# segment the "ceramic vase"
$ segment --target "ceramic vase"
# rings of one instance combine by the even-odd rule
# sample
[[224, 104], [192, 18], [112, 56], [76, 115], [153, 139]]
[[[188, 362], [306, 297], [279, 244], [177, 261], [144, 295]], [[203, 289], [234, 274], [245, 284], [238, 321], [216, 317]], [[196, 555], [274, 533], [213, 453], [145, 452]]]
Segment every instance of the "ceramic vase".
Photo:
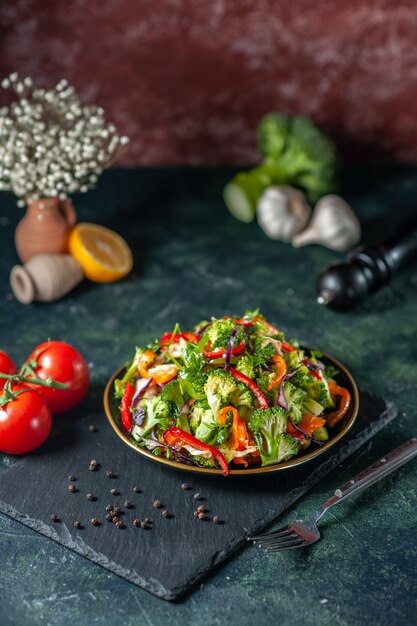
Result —
[[16, 228], [15, 237], [16, 250], [22, 262], [25, 262], [35, 255], [47, 253], [66, 253], [68, 249], [68, 239], [70, 231], [76, 222], [77, 216], [71, 201], [62, 201], [55, 197], [53, 198], [43, 198], [29, 201], [26, 213]]
[[79, 264], [71, 255], [53, 254], [41, 254], [33, 257], [23, 265], [17, 265], [12, 268], [10, 276], [10, 285], [15, 296], [22, 304], [27, 304], [33, 301], [48, 302], [59, 299], [81, 282], [84, 276]]

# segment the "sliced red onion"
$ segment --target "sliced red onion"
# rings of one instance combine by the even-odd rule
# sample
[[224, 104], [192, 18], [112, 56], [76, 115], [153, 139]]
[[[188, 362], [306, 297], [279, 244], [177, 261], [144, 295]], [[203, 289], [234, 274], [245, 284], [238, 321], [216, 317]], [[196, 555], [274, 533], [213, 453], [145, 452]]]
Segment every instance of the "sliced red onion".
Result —
[[201, 337], [205, 331], [205, 330], [211, 326], [212, 326], [212, 322], [206, 324], [199, 329], [196, 334]]
[[185, 415], [189, 414], [191, 409], [191, 405], [193, 404], [194, 400], [193, 398], [190, 398], [182, 407], [180, 411], [180, 414]]
[[237, 330], [236, 326], [232, 331], [231, 335], [228, 342], [226, 354], [225, 359], [225, 367], [227, 370], [230, 366], [230, 363], [231, 355], [235, 340], [238, 328]]
[[139, 426], [141, 426], [146, 416], [146, 412], [144, 408], [142, 407], [140, 407], [137, 413], [134, 418], [135, 424]]
[[285, 375], [282, 379], [280, 384], [279, 393], [277, 399], [277, 405], [284, 409], [284, 410], [289, 411], [288, 403], [285, 397], [283, 385], [285, 381], [289, 380], [299, 369], [299, 367], [294, 370], [294, 371], [290, 373]]
[[308, 360], [307, 359], [306, 364], [307, 368], [312, 371], [321, 371], [325, 370], [325, 366], [326, 367], [321, 361], [317, 361], [317, 363], [314, 363]]
[[288, 415], [288, 418], [293, 428], [296, 430], [305, 437], [318, 445], [323, 445], [323, 443], [307, 433], [297, 425], [294, 422], [290, 415]]
[[131, 405], [132, 407], [136, 407], [140, 399], [144, 393], [151, 383], [152, 382], [152, 378], [139, 378], [136, 383], [136, 387], [135, 392], [132, 399]]

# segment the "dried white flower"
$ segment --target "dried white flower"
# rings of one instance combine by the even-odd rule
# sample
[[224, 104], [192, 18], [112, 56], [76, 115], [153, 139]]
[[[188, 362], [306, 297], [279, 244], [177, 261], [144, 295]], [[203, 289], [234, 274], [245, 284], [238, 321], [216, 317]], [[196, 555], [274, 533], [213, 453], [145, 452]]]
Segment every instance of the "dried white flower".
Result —
[[115, 125], [106, 122], [103, 109], [95, 105], [82, 105], [73, 87], [64, 78], [49, 90], [34, 88], [31, 78], [20, 79], [15, 71], [1, 81], [1, 87], [13, 90], [18, 100], [8, 107], [0, 107], [0, 190], [11, 190], [19, 199], [19, 207], [29, 198], [58, 196], [62, 199], [75, 192], [85, 192], [95, 184], [102, 171], [115, 161], [129, 141], [127, 137], [118, 135]]

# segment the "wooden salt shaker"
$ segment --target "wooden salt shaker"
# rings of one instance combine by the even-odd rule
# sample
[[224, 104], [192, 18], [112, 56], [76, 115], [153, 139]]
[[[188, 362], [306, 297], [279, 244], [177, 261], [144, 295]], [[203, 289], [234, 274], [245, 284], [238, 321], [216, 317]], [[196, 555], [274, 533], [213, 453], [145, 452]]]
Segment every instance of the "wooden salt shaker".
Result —
[[10, 285], [15, 296], [22, 304], [28, 304], [34, 301], [47, 302], [53, 301], [62, 297], [82, 281], [84, 277], [82, 270], [78, 262], [71, 255], [57, 254], [41, 254], [31, 258], [23, 265], [17, 265], [12, 268], [10, 276]]

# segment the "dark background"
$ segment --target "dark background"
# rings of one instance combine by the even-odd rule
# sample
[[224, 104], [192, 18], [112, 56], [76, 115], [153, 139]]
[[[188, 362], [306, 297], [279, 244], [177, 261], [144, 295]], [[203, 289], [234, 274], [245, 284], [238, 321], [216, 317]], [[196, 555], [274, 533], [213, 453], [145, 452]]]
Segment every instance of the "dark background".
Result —
[[257, 157], [254, 142], [254, 128], [262, 115], [271, 110], [311, 116], [335, 137], [345, 156], [357, 158], [392, 158], [410, 161], [417, 161], [416, 99], [417, 95], [417, 8], [415, 0], [279, 0], [72, 0], [67, 2], [50, 0], [0, 0], [0, 76], [16, 70], [45, 86], [65, 77], [77, 87], [84, 101], [95, 101], [105, 107], [109, 116], [133, 140], [121, 164], [212, 164], [253, 162]]

